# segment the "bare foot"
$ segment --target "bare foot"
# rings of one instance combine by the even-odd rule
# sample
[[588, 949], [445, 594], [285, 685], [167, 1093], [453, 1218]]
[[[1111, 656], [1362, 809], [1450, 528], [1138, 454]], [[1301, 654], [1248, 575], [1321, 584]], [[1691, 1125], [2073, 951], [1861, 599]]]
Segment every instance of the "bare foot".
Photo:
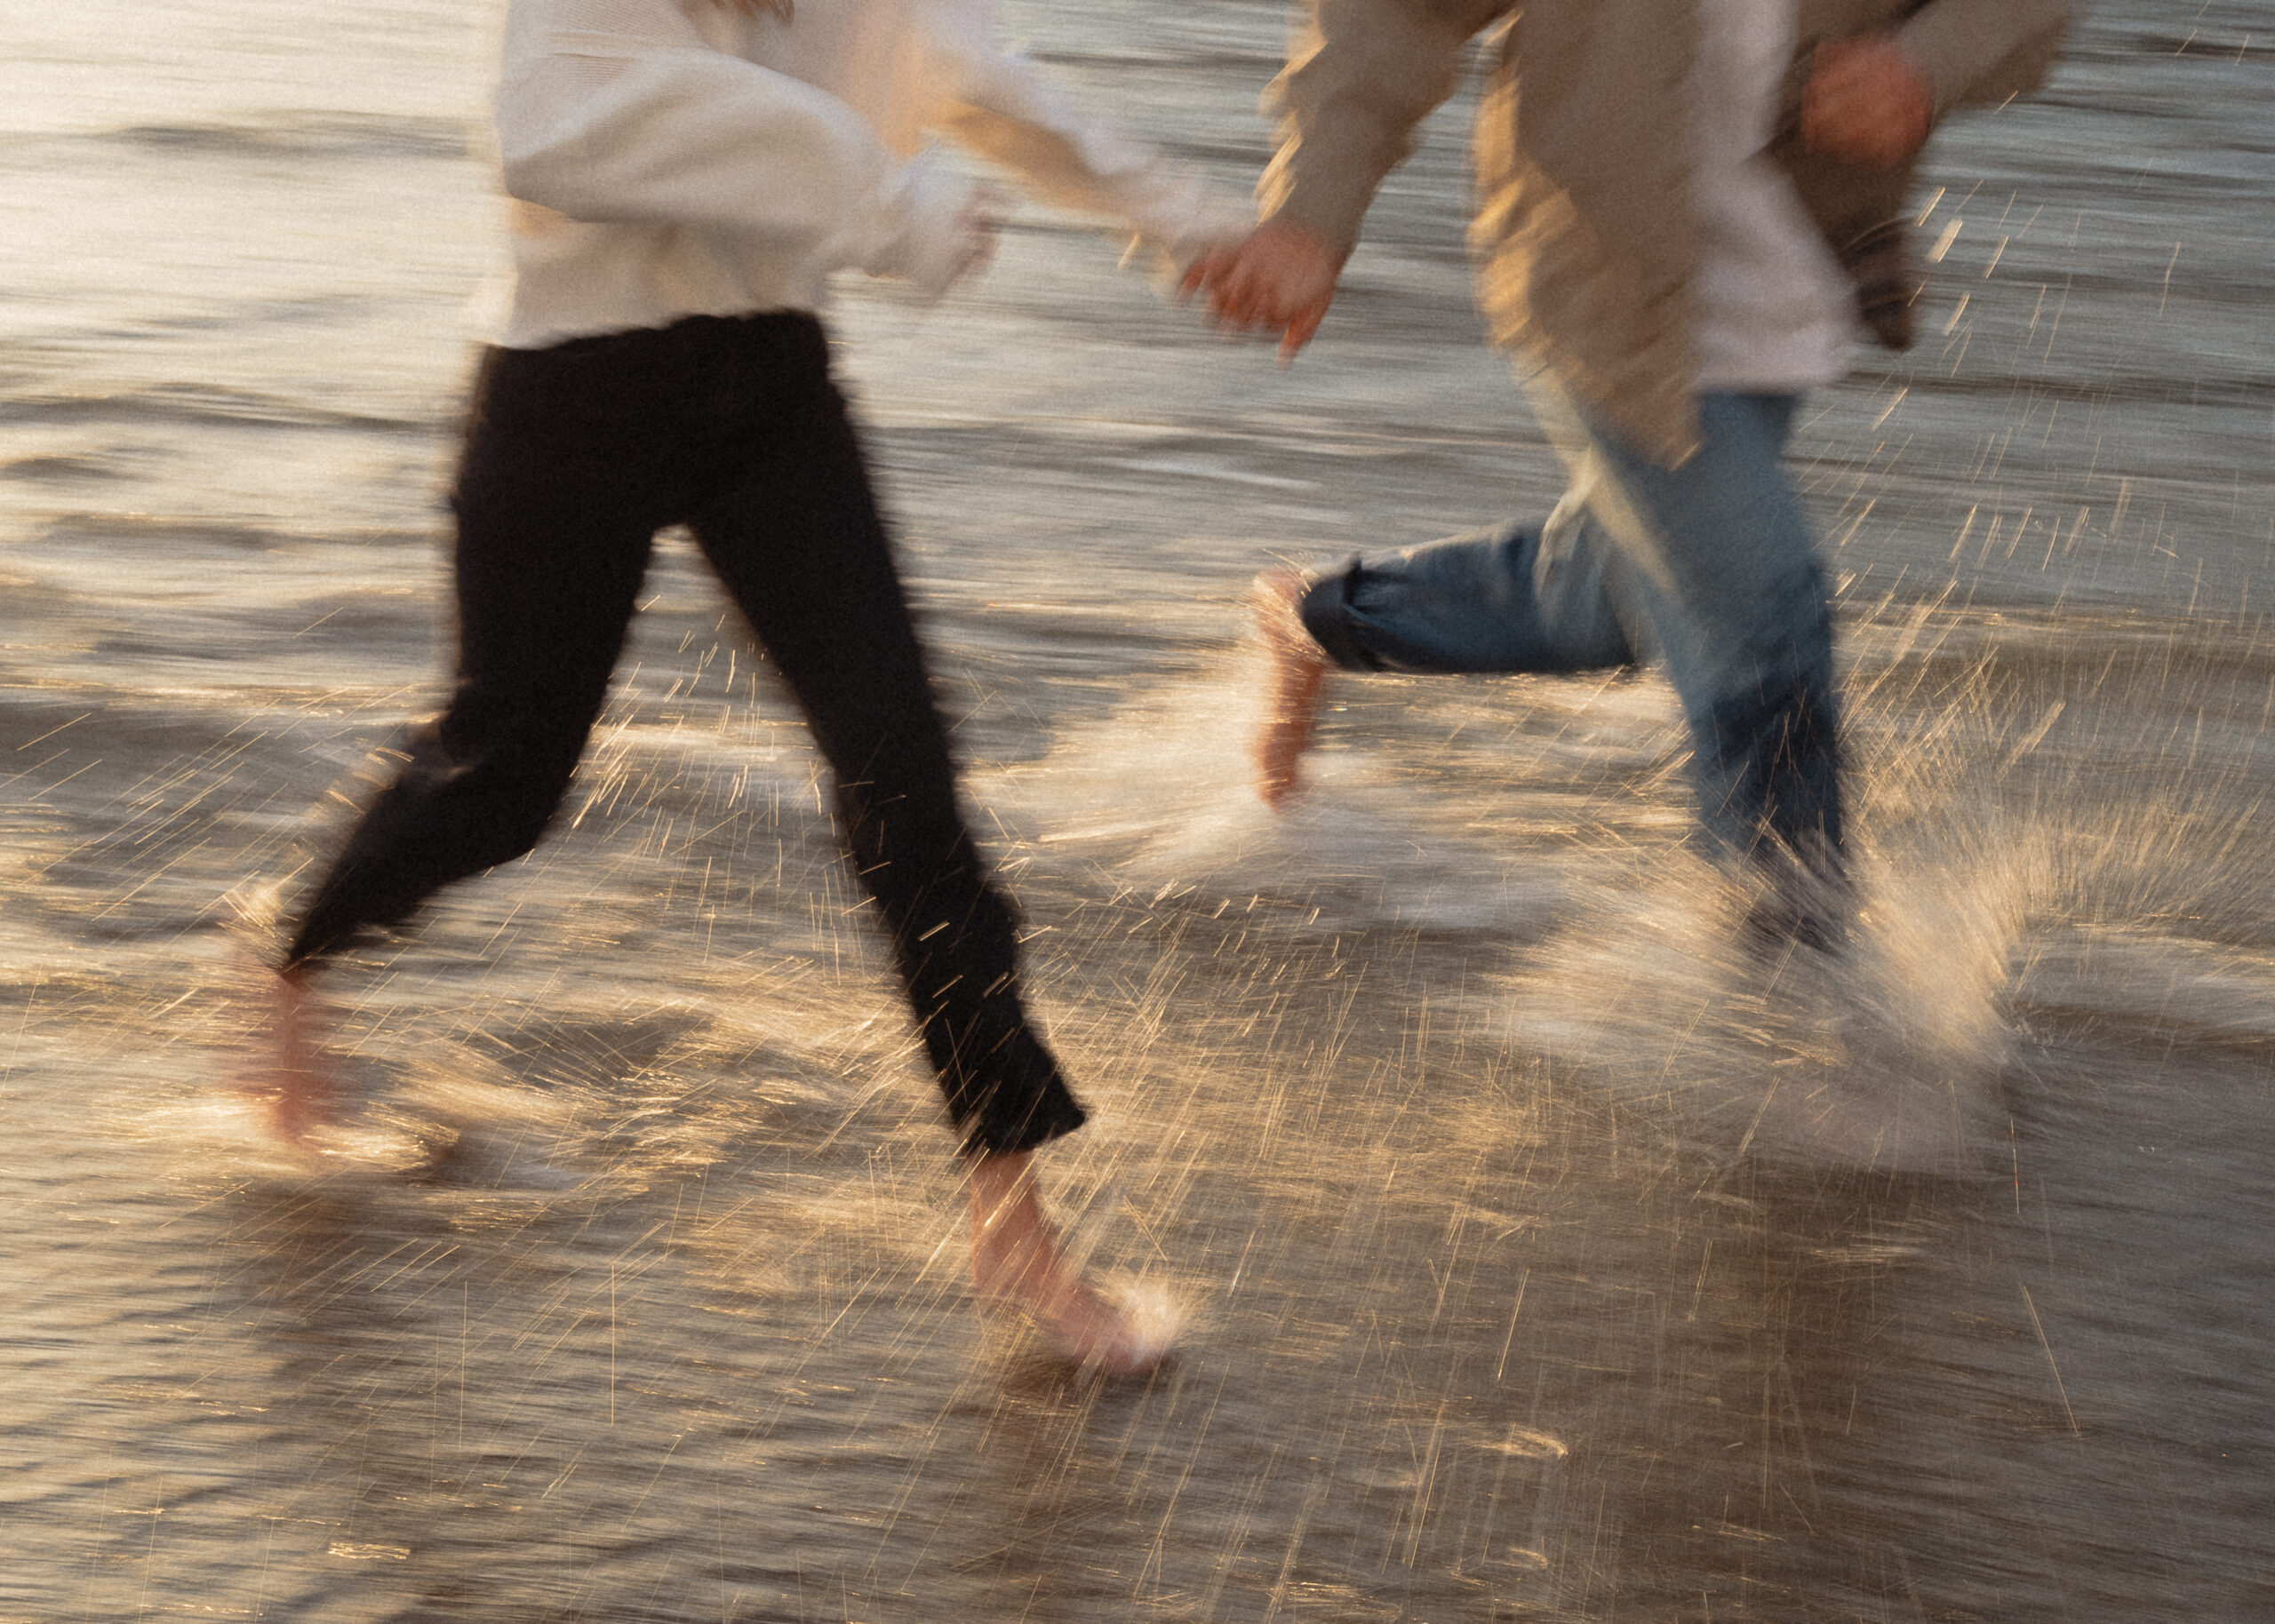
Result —
[[259, 1031], [256, 1033], [257, 1058], [240, 1082], [243, 1089], [264, 1101], [272, 1131], [280, 1141], [300, 1149], [310, 1149], [319, 1130], [339, 1125], [347, 1114], [345, 1090], [322, 1057], [315, 1038], [310, 969], [304, 964], [279, 973], [259, 967], [256, 997], [266, 1004]]
[[1310, 744], [1329, 667], [1327, 657], [1303, 625], [1296, 606], [1306, 587], [1303, 577], [1294, 570], [1279, 569], [1261, 573], [1253, 583], [1250, 599], [1252, 618], [1269, 664], [1263, 720], [1251, 744], [1258, 792], [1267, 807], [1276, 809], [1303, 787], [1297, 762]]
[[1168, 1349], [1145, 1337], [1125, 1312], [1089, 1284], [1063, 1250], [1045, 1214], [1032, 1175], [1028, 1152], [984, 1155], [970, 1172], [975, 1286], [982, 1297], [1019, 1309], [1039, 1322], [1071, 1357], [1088, 1368], [1117, 1376], [1139, 1374], [1157, 1364]]

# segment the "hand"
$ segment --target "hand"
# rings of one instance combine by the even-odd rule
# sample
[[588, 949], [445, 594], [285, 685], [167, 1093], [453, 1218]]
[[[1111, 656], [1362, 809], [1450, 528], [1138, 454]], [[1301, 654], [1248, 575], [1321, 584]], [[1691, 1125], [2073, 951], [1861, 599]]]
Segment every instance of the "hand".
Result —
[[1888, 35], [1821, 44], [1816, 51], [1811, 76], [1804, 92], [1801, 119], [1803, 140], [1808, 147], [1848, 162], [1879, 170], [1893, 169], [1913, 155], [1925, 145], [1933, 125], [1933, 88], [1907, 52]]
[[1231, 331], [1278, 331], [1283, 365], [1313, 337], [1332, 302], [1343, 260], [1324, 240], [1307, 228], [1278, 219], [1261, 225], [1237, 246], [1211, 250], [1190, 266], [1179, 286], [1185, 296], [1203, 291], [1221, 330]]

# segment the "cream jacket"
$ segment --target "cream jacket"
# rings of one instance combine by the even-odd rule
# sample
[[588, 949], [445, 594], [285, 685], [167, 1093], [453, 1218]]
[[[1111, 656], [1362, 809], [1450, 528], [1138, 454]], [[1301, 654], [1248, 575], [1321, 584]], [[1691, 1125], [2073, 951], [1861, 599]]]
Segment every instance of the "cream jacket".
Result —
[[[1696, 257], [1689, 211], [1689, 83], [1696, 19], [1686, 0], [1314, 0], [1310, 19], [1272, 96], [1282, 113], [1282, 145], [1263, 184], [1265, 211], [1304, 225], [1347, 252], [1380, 179], [1411, 151], [1413, 128], [1458, 85], [1467, 41], [1489, 27], [1494, 68], [1474, 131], [1479, 202], [1472, 233], [1482, 304], [1496, 341], [1511, 346], [1670, 466], [1687, 459], [1697, 440], [1688, 287]], [[1798, 0], [1796, 68], [1788, 78], [1783, 137], [1773, 152], [1794, 175], [1805, 206], [1838, 250], [1856, 229], [1886, 218], [1905, 181], [1803, 157], [1794, 135], [1808, 57], [1820, 42], [1892, 28], [1933, 84], [1937, 118], [1963, 105], [1999, 101], [2036, 85], [2049, 65], [2070, 6], [2058, 0]]]
[[906, 277], [937, 292], [962, 259], [970, 182], [922, 154], [934, 131], [1013, 171], [1052, 202], [1117, 223], [1178, 260], [1246, 228], [1246, 218], [1068, 100], [996, 39], [990, 0], [781, 0], [754, 14], [715, 0], [511, 0], [496, 111], [499, 151], [512, 211], [513, 287], [491, 336], [510, 347], [539, 347], [581, 335], [664, 325], [682, 316], [820, 307], [829, 275], [845, 267]]

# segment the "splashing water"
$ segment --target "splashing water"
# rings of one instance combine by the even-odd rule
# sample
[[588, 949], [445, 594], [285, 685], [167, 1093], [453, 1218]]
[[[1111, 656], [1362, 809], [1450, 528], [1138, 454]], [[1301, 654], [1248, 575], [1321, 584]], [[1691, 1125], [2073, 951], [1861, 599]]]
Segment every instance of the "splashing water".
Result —
[[[1656, 682], [1337, 681], [1305, 798], [1273, 817], [1249, 791], [1240, 597], [1273, 554], [1334, 562], [1548, 507], [1561, 475], [1476, 332], [1461, 96], [1382, 193], [1329, 327], [1295, 370], [1214, 340], [1054, 219], [1020, 215], [985, 287], [924, 314], [848, 289], [834, 320], [986, 833], [1027, 915], [1033, 993], [1094, 1119], [1041, 1159], [1055, 1210], [1172, 1357], [1143, 1381], [1090, 1383], [974, 1312], [957, 1169], [796, 717], [676, 538], [663, 542], [609, 716], [560, 826], [538, 855], [443, 898], [411, 939], [340, 968], [339, 1056], [365, 1097], [367, 1142], [313, 1161], [268, 1150], [228, 1088], [245, 1023], [219, 898], [327, 838], [306, 813], [434, 697], [441, 489], [467, 366], [459, 314], [495, 247], [492, 180], [458, 145], [493, 75], [477, 7], [417, 0], [323, 18], [279, 0], [23, 8], [0, 140], [21, 228], [0, 236], [0, 1122], [10, 1336], [0, 1374], [11, 1540], [0, 1615], [64, 1619], [203, 1610], [251, 1617], [1080, 1621], [1956, 1618], [2255, 1620], [2266, 1617], [2275, 1103], [2275, 858], [2268, 848], [2270, 440], [2263, 24], [2247, 5], [2090, 7], [2051, 97], [1939, 138], [1913, 218], [1941, 253], [1918, 347], [1811, 400], [1797, 457], [1837, 583], [1868, 917], [1846, 961], [1763, 963], [1731, 945], [1735, 898], [1680, 847], [1690, 816], [1672, 701]], [[1239, 191], [1270, 144], [1254, 107], [1285, 46], [1277, 0], [1173, 10], [1006, 0], [1052, 67]]]
[[1114, 883], [1161, 904], [1194, 910], [1269, 898], [1289, 927], [1321, 935], [1381, 925], [1455, 931], [1536, 931], [1556, 912], [1562, 896], [1560, 881], [1465, 832], [1449, 834], [1427, 816], [1428, 788], [1378, 754], [1337, 750], [1317, 752], [1305, 760], [1306, 789], [1275, 811], [1255, 791], [1248, 744], [1258, 723], [1259, 657], [1244, 652], [1224, 669], [1153, 689], [1125, 706], [1060, 736], [1041, 762], [993, 775], [974, 786], [1000, 816], [1043, 832], [1034, 838], [1043, 855], [1087, 859]]

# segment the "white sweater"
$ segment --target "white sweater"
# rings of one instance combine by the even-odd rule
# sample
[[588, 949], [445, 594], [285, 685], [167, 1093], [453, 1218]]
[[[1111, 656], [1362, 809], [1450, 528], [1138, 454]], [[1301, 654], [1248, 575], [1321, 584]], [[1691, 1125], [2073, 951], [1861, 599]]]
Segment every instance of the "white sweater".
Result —
[[541, 347], [579, 336], [665, 325], [682, 316], [821, 307], [829, 275], [844, 267], [907, 277], [935, 294], [952, 278], [966, 242], [961, 220], [971, 187], [922, 152], [927, 131], [938, 131], [1021, 175], [1050, 201], [1118, 222], [1178, 261], [1246, 227], [1249, 217], [1074, 107], [995, 38], [991, 0], [794, 0], [744, 8], [723, 0], [511, 0], [496, 115], [499, 152], [511, 211], [514, 274], [508, 312], [490, 336], [507, 347]]
[[1776, 116], [1780, 82], [1792, 54], [1796, 0], [1701, 0], [1693, 100], [1693, 203], [1701, 241], [1693, 286], [1698, 387], [1703, 390], [1796, 392], [1834, 381], [1848, 371], [1853, 318], [1848, 281], [1809, 219], [1788, 177], [1767, 156]]

